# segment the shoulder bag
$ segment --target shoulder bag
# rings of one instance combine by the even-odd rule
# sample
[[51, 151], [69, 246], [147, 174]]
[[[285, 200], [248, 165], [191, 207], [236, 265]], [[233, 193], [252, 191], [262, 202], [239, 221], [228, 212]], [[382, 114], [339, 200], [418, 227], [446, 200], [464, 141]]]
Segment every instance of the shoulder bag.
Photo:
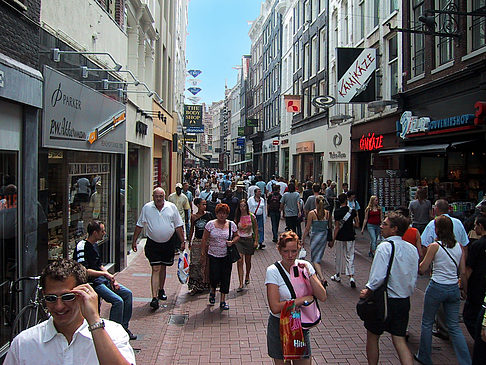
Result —
[[[309, 329], [319, 324], [321, 320], [321, 314], [317, 299], [314, 295], [314, 301], [307, 306], [300, 306], [301, 314], [302, 329]], [[313, 295], [309, 277], [307, 277], [303, 269], [299, 268], [296, 264], [293, 268], [293, 272], [291, 272], [291, 277], [297, 280], [302, 280], [307, 288], [308, 294], [304, 295]], [[296, 299], [297, 297], [293, 286], [280, 263], [278, 261], [274, 263], [288, 288], [291, 295], [292, 299]]]
[[395, 246], [393, 241], [386, 241], [391, 243], [392, 249], [385, 279], [382, 285], [365, 298], [360, 299], [356, 306], [357, 313], [361, 320], [366, 322], [373, 321], [384, 321], [387, 316], [387, 285], [390, 273], [395, 251]]
[[[235, 244], [234, 244], [230, 246], [227, 246], [227, 255], [232, 263], [234, 263], [241, 259], [241, 257], [237, 248]], [[229, 232], [228, 241], [230, 241], [232, 239], [231, 222], [230, 220], [229, 223]]]

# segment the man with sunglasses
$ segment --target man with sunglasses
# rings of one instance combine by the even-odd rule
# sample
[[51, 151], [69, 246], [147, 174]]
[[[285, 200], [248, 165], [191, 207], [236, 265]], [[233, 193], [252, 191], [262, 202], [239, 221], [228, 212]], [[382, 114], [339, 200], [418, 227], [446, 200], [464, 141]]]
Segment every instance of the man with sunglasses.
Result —
[[129, 335], [130, 340], [136, 340], [137, 336], [132, 333], [128, 328], [132, 313], [132, 292], [127, 288], [117, 282], [114, 276], [106, 270], [102, 264], [99, 249], [97, 243], [102, 240], [106, 233], [104, 224], [98, 221], [93, 221], [89, 223], [87, 228], [88, 236], [87, 240], [81, 240], [76, 246], [74, 254], [74, 259], [86, 267], [89, 280], [97, 294], [106, 301], [112, 305], [110, 313], [110, 320], [121, 324]]
[[114, 322], [100, 319], [98, 308], [98, 295], [88, 283], [86, 269], [80, 264], [70, 259], [60, 259], [49, 264], [43, 271], [41, 275], [41, 283], [46, 306], [51, 315], [49, 319], [20, 333], [12, 342], [4, 363], [5, 365], [30, 364], [42, 365], [55, 364], [74, 364], [78, 365], [105, 364], [135, 364], [135, 358], [133, 350], [129, 343], [129, 337], [120, 325]]

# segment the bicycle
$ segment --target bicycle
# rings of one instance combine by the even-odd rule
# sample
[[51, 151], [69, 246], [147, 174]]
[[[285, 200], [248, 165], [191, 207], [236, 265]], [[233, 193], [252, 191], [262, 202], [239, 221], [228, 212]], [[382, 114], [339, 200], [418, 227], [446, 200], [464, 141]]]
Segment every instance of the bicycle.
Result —
[[33, 326], [49, 318], [49, 314], [42, 299], [42, 288], [40, 285], [40, 276], [30, 276], [26, 277], [22, 277], [12, 282], [11, 283], [9, 292], [11, 301], [10, 305], [10, 309], [14, 308], [15, 298], [17, 294], [26, 290], [22, 287], [22, 283], [29, 281], [35, 284], [32, 294], [30, 295], [28, 304], [23, 307], [18, 313], [12, 323], [12, 328], [10, 336], [11, 341], [18, 334], [24, 330]]

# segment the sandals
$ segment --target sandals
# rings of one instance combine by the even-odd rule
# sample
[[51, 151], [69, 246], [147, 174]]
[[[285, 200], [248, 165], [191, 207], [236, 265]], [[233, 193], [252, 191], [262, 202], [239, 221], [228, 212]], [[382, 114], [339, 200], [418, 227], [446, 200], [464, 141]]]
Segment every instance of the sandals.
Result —
[[225, 302], [221, 302], [220, 305], [220, 309], [223, 310], [228, 310], [230, 309], [228, 304]]
[[243, 291], [243, 287], [238, 287], [236, 290], [236, 292], [242, 292]]
[[215, 293], [210, 293], [209, 296], [209, 303], [210, 305], [214, 305], [215, 303]]

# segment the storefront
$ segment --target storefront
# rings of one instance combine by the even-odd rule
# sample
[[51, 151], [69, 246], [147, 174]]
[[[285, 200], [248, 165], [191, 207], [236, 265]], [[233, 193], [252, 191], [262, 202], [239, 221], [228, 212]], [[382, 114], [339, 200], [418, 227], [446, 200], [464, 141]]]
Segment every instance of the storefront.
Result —
[[337, 191], [341, 192], [343, 183], [349, 183], [349, 164], [351, 147], [350, 149], [350, 132], [351, 124], [346, 124], [334, 127], [329, 127], [327, 131], [327, 139], [326, 150], [323, 156], [323, 172], [324, 170], [323, 180], [330, 180], [336, 182], [337, 186]]
[[447, 199], [451, 205], [451, 211], [460, 218], [464, 218], [483, 197], [486, 190], [486, 129], [484, 125], [486, 114], [486, 102], [479, 101], [470, 107], [469, 113], [433, 120], [429, 117], [425, 116], [418, 118], [409, 111], [404, 112], [401, 116], [400, 121], [396, 123], [397, 133], [403, 143], [402, 147], [387, 151], [380, 151], [381, 156], [400, 156], [404, 167], [408, 174], [406, 195], [409, 200], [414, 199], [417, 187], [425, 187], [428, 191], [428, 197], [432, 201], [442, 198]]
[[[318, 180], [322, 173], [322, 159], [324, 152], [323, 150], [325, 142], [320, 141], [314, 142], [314, 140], [308, 140], [306, 141], [297, 142], [291, 147], [292, 153], [292, 165], [290, 170], [299, 182], [303, 182], [309, 180], [313, 181]], [[315, 147], [317, 143], [318, 147]]]
[[271, 176], [278, 173], [277, 169], [278, 167], [279, 140], [278, 136], [266, 140], [262, 142], [263, 156], [263, 169], [259, 171], [263, 174], [264, 181], [270, 180]]
[[399, 118], [399, 114], [393, 114], [382, 118], [358, 124], [353, 125], [351, 129], [351, 156], [350, 189], [355, 190], [361, 206], [366, 206], [371, 195], [377, 195], [380, 205], [386, 209], [394, 209], [399, 206], [406, 204], [404, 185], [407, 174], [400, 164], [399, 156], [379, 156], [380, 151], [393, 149], [399, 147], [399, 140], [396, 134], [395, 122]]
[[[42, 106], [42, 76], [39, 72], [0, 53], [0, 213], [0, 306], [3, 310], [9, 303], [9, 280], [14, 280], [20, 276], [37, 275], [44, 262], [39, 251], [37, 223], [38, 219], [38, 166], [37, 162], [38, 134], [38, 123]], [[0, 359], [8, 349], [10, 329], [5, 317], [6, 312], [2, 311], [0, 315]]]
[[290, 178], [289, 173], [290, 164], [289, 159], [290, 154], [289, 153], [289, 139], [290, 133], [287, 133], [280, 135], [280, 149], [279, 166], [279, 170], [278, 175], [282, 176], [286, 179]]
[[50, 261], [62, 257], [72, 257], [75, 246], [80, 240], [85, 238], [88, 223], [93, 220], [100, 220], [105, 224], [107, 235], [100, 243], [103, 261], [108, 269], [112, 266], [118, 271], [126, 266], [125, 221], [125, 212], [124, 205], [126, 192], [125, 175], [125, 149], [126, 110], [124, 105], [47, 66], [44, 66], [44, 109], [42, 121], [42, 139], [39, 151], [39, 192], [44, 209], [47, 214], [47, 222], [39, 225], [46, 231], [46, 236], [41, 238], [46, 242], [47, 256]]
[[153, 189], [152, 178], [151, 174], [153, 161], [152, 155], [153, 139], [153, 120], [152, 114], [148, 114], [144, 112], [130, 100], [128, 100], [127, 107], [126, 136], [127, 145], [126, 164], [126, 174], [127, 178], [126, 191], [126, 204], [127, 230], [126, 234], [127, 240], [127, 252], [131, 249], [132, 237], [141, 209], [146, 202], [150, 201]]

